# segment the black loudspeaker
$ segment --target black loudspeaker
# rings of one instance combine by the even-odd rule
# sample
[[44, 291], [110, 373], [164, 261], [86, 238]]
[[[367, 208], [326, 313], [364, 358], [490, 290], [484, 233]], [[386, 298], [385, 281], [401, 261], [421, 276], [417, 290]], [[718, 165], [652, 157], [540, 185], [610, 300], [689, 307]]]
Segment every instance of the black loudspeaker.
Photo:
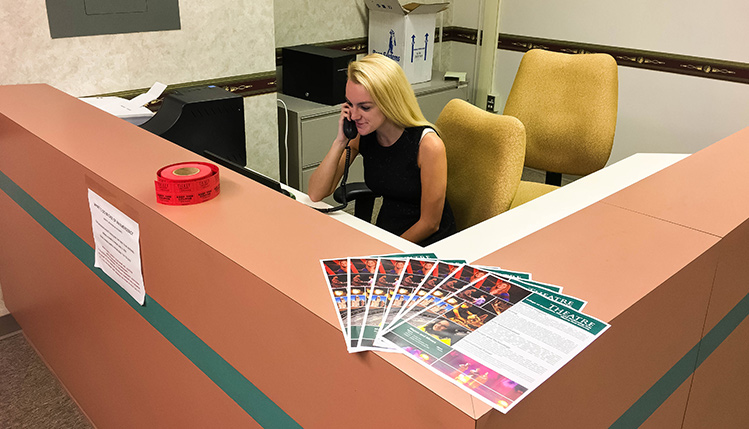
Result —
[[164, 98], [162, 105], [153, 117], [141, 125], [141, 127], [172, 142], [201, 155], [207, 150], [243, 166], [246, 166], [246, 151], [243, 97], [215, 86], [208, 86], [174, 90]]
[[291, 96], [323, 104], [332, 105], [343, 103], [345, 99], [345, 89], [348, 63], [356, 59], [355, 54], [327, 48], [309, 45], [282, 48], [282, 85], [283, 93]]

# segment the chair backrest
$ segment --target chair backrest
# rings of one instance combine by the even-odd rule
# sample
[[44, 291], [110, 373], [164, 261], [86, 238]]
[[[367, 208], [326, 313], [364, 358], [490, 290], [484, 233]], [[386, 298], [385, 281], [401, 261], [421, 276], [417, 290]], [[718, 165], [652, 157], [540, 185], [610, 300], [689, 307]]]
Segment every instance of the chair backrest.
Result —
[[609, 54], [566, 54], [534, 49], [525, 53], [522, 59], [504, 109], [503, 114], [519, 118], [526, 128], [526, 166], [552, 172], [576, 175], [586, 175], [604, 167], [608, 161], [613, 143], [617, 114], [618, 90], [618, 78], [616, 61]]
[[447, 187], [447, 198], [454, 213], [458, 230], [464, 229], [508, 210], [521, 179], [525, 154], [525, 130], [522, 123], [516, 118], [487, 112], [460, 99], [453, 99], [445, 107], [440, 114], [436, 123], [446, 147], [448, 168]]

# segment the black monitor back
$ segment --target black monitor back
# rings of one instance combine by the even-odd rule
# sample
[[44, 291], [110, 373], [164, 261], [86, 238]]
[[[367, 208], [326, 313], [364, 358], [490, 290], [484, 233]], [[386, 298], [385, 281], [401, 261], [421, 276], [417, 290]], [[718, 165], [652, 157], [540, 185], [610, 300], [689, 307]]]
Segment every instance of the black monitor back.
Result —
[[207, 150], [243, 166], [246, 166], [246, 155], [243, 101], [242, 97], [215, 86], [180, 89], [170, 92], [164, 99], [162, 105], [154, 116], [146, 122], [141, 127], [172, 142], [201, 155]]

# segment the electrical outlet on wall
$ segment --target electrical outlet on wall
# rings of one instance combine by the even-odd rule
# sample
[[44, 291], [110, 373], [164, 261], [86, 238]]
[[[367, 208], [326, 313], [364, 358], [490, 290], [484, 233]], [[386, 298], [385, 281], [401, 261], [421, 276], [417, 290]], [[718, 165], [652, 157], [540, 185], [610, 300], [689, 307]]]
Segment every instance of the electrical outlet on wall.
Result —
[[490, 112], [494, 113], [496, 112], [495, 107], [496, 96], [491, 94], [490, 93], [487, 97], [486, 110]]

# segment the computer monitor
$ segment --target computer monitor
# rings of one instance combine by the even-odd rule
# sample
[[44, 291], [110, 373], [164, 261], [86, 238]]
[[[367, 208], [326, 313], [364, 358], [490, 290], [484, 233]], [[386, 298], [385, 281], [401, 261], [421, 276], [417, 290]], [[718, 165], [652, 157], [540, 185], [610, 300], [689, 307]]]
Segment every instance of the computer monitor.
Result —
[[288, 191], [282, 188], [281, 184], [277, 181], [267, 176], [238, 164], [209, 151], [204, 151], [203, 155], [210, 160], [266, 186], [276, 191], [293, 198], [293, 195]]
[[141, 125], [141, 127], [172, 142], [201, 155], [207, 150], [242, 166], [246, 165], [246, 151], [243, 97], [215, 86], [175, 89], [165, 97], [162, 105], [153, 117]]

